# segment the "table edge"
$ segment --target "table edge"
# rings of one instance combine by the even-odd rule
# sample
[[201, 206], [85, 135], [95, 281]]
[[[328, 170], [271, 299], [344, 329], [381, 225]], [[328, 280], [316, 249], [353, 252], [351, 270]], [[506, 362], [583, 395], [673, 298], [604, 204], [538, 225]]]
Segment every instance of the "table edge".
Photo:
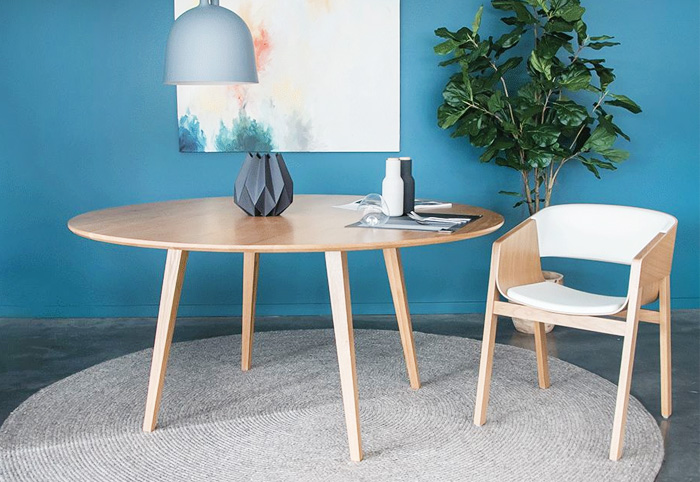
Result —
[[[187, 243], [141, 240], [111, 235], [106, 235], [82, 230], [74, 225], [74, 221], [84, 215], [105, 210], [124, 208], [131, 205], [126, 205], [85, 212], [73, 217], [67, 222], [68, 229], [73, 233], [81, 237], [95, 241], [118, 245], [152, 249], [177, 250], [196, 252], [224, 252], [241, 253], [245, 252], [268, 253], [290, 253], [344, 251], [364, 251], [445, 244], [485, 236], [494, 232], [501, 228], [505, 222], [504, 217], [497, 212], [475, 206], [471, 207], [490, 212], [500, 218], [499, 222], [492, 226], [463, 233], [441, 234], [437, 236], [423, 239], [419, 238], [406, 240], [349, 245], [332, 245], [320, 246], [316, 244], [296, 245], [236, 245], [200, 244], [194, 245]], [[466, 229], [483, 220], [483, 216], [461, 229]], [[183, 200], [174, 200], [161, 202], [185, 201]], [[191, 198], [195, 200], [208, 198]], [[159, 204], [157, 203], [143, 203], [147, 204]]]

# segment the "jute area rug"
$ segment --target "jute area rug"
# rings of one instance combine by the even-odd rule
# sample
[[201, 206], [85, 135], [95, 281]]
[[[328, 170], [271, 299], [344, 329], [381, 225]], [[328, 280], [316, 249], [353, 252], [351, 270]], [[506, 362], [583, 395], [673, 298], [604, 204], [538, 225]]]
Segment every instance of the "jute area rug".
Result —
[[18, 407], [0, 429], [0, 480], [16, 481], [235, 481], [343, 481], [347, 480], [406, 481], [624, 481], [652, 481], [663, 461], [663, 442], [655, 420], [635, 398], [630, 402], [625, 451], [621, 462], [608, 460], [616, 386], [592, 373], [550, 357], [552, 388], [538, 389], [535, 356], [531, 351], [497, 344], [488, 422], [482, 427], [473, 426], [472, 415], [476, 389], [480, 343], [470, 339], [415, 333], [422, 388], [414, 392], [409, 387], [397, 331], [355, 330], [362, 433], [365, 459], [359, 464], [349, 460], [333, 334], [330, 329], [257, 333], [252, 370], [244, 374], [239, 368], [240, 336], [230, 336], [173, 344], [157, 430], [149, 434], [141, 432], [151, 350], [135, 353], [94, 366], [43, 389]]

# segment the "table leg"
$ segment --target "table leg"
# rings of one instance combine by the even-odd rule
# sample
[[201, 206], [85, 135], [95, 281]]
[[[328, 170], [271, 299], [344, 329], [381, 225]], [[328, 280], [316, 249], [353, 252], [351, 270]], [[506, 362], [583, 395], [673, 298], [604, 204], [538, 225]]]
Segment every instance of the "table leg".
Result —
[[187, 251], [169, 249], [167, 253], [154, 346], [143, 427], [144, 431], [151, 432], [155, 429], [167, 364], [185, 271], [188, 255]]
[[257, 285], [259, 266], [259, 253], [245, 252], [244, 255], [243, 278], [242, 319], [241, 365], [242, 371], [247, 371], [251, 368], [253, 337], [254, 337], [254, 324], [256, 301]]
[[354, 341], [347, 260], [347, 252], [325, 252], [328, 282], [340, 375], [341, 387], [351, 460], [358, 462], [362, 460], [362, 453], [359, 414], [359, 401], [356, 370]]
[[420, 380], [416, 356], [412, 325], [408, 303], [401, 259], [399, 250], [395, 248], [383, 250], [388, 275], [399, 329], [402, 346], [411, 388], [416, 389], [420, 389]]

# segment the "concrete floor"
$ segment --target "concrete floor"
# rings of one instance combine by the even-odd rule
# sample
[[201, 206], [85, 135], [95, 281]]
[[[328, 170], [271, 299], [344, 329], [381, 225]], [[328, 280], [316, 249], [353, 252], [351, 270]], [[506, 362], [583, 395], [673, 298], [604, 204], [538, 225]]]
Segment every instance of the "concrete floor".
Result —
[[[154, 319], [0, 319], [0, 423], [23, 401], [38, 390], [60, 379], [103, 361], [152, 346], [155, 328]], [[658, 420], [666, 445], [666, 457], [657, 481], [700, 481], [700, 310], [684, 310], [673, 312], [673, 376], [674, 414], [668, 421], [660, 418], [658, 332], [654, 325], [642, 324], [639, 333], [632, 392]], [[618, 337], [557, 327], [548, 337], [550, 354], [584, 368], [617, 383], [622, 340]], [[413, 323], [416, 331], [481, 339], [483, 319], [481, 315], [414, 315]], [[240, 318], [179, 319], [174, 338], [176, 342], [240, 333]], [[319, 328], [332, 328], [330, 317], [271, 317], [257, 319], [256, 331]], [[533, 349], [533, 337], [516, 333], [509, 321], [503, 320], [499, 325], [497, 342]], [[391, 316], [355, 316], [355, 328], [396, 329], [395, 319]]]

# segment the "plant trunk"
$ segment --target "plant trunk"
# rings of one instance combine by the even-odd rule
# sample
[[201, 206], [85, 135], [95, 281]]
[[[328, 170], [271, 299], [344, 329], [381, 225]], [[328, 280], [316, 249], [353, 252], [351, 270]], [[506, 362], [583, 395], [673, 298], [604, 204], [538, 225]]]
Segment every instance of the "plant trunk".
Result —
[[532, 199], [529, 178], [529, 173], [526, 171], [520, 171], [523, 183], [523, 190], [528, 208], [529, 214], [531, 215], [535, 214], [535, 206]]
[[535, 212], [538, 212], [540, 208], [540, 173], [538, 168], [535, 168], [534, 171], [535, 193], [535, 197], [534, 201], [535, 205]]
[[549, 169], [547, 173], [546, 184], [545, 201], [544, 206], [545, 208], [550, 206], [552, 193], [553, 189], [553, 175], [554, 171], [553, 167], [553, 163], [549, 165]]

